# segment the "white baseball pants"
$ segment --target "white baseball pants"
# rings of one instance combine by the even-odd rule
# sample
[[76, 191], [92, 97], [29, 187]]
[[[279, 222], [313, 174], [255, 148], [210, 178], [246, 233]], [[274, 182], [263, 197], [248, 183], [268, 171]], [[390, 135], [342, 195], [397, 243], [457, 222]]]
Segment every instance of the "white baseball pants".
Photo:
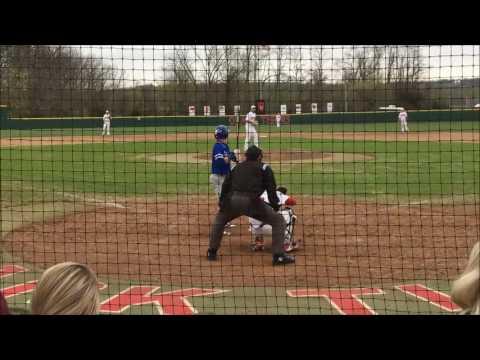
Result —
[[105, 131], [107, 135], [110, 135], [110, 123], [105, 123], [104, 122], [103, 127], [102, 135], [105, 135]]
[[226, 175], [215, 174], [211, 174], [209, 179], [211, 184], [212, 184], [214, 191], [217, 195], [219, 198], [222, 190], [223, 181], [224, 183], [226, 176]]
[[247, 150], [249, 146], [253, 145], [258, 146], [258, 134], [256, 130], [255, 129], [251, 129], [247, 131], [246, 130], [245, 144], [244, 148], [245, 152]]

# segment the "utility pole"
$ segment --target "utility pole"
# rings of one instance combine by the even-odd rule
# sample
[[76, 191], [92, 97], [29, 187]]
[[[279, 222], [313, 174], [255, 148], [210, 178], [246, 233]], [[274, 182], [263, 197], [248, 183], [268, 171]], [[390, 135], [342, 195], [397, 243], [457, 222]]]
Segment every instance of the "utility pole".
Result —
[[344, 79], [344, 112], [348, 112], [348, 104], [347, 87], [347, 83]]
[[347, 83], [349, 75], [348, 70], [347, 68], [343, 67], [342, 68], [342, 72], [343, 72], [342, 76], [344, 95], [344, 112], [348, 112], [348, 94]]

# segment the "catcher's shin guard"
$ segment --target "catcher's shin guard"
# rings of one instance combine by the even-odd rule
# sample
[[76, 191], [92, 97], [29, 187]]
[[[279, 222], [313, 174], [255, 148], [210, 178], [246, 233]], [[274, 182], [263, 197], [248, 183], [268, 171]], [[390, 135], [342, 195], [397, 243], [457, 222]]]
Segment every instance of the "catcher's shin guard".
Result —
[[299, 245], [297, 241], [295, 241], [294, 234], [294, 230], [297, 217], [294, 214], [292, 209], [287, 209], [288, 211], [288, 218], [285, 237], [284, 247], [284, 251], [288, 253], [297, 249], [298, 249]]

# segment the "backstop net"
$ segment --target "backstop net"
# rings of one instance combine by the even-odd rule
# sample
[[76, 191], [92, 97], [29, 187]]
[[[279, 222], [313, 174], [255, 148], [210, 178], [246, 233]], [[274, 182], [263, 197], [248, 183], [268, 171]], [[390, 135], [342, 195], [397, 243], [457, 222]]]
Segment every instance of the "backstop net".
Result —
[[[466, 270], [478, 268], [478, 255], [468, 260], [480, 234], [480, 46], [355, 45], [303, 46], [214, 45], [196, 46], [21, 46], [0, 46], [0, 202], [1, 208], [0, 289], [11, 313], [65, 313], [78, 311], [95, 301], [93, 294], [74, 283], [88, 280], [86, 275], [70, 276], [74, 262], [86, 265], [97, 276], [100, 314], [450, 314], [470, 307], [472, 303], [452, 293], [452, 284]], [[245, 168], [245, 150], [255, 144], [263, 150], [263, 161], [273, 172], [281, 208], [272, 217], [281, 218], [281, 243], [271, 240], [278, 227], [243, 215], [225, 225], [216, 255], [207, 257], [216, 213], [232, 211], [232, 188], [221, 184], [227, 178], [227, 184]], [[269, 197], [255, 192], [243, 213], [261, 208], [274, 213], [278, 206], [267, 205]], [[62, 308], [55, 296], [78, 298], [75, 308], [67, 304]], [[228, 128], [227, 140], [216, 140], [215, 129], [222, 124]], [[223, 190], [223, 203], [219, 211], [219, 192]], [[289, 255], [293, 263], [282, 263]]]

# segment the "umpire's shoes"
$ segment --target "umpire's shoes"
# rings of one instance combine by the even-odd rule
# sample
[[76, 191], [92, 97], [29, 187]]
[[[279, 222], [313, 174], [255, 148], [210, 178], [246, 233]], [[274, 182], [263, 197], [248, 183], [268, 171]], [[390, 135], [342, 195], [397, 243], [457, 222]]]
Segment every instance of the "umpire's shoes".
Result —
[[282, 254], [278, 255], [275, 255], [274, 254], [272, 263], [275, 267], [275, 265], [283, 265], [296, 262], [295, 261], [295, 257], [287, 254]]
[[207, 254], [207, 259], [210, 261], [216, 261], [217, 259], [217, 250], [215, 249], [208, 249]]

